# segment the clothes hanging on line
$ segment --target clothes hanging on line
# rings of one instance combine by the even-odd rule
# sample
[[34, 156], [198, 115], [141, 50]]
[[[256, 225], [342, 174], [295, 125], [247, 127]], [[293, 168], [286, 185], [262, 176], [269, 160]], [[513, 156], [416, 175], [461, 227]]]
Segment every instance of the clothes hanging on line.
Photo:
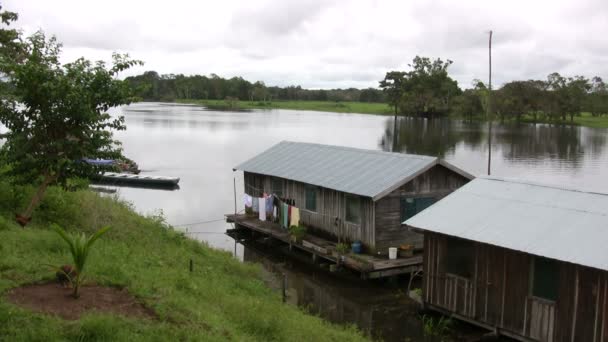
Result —
[[288, 222], [289, 224], [288, 217], [288, 210], [289, 206], [285, 203], [282, 203], [282, 211], [281, 224], [286, 230], [288, 227]]
[[259, 220], [264, 221], [266, 221], [266, 198], [262, 197], [258, 199], [259, 203]]
[[246, 194], [243, 195], [243, 200], [245, 208], [251, 208], [252, 206], [252, 197], [250, 195]]
[[268, 215], [272, 215], [273, 211], [273, 200], [274, 196], [271, 195], [266, 197], [265, 208], [267, 209], [265, 209]]
[[299, 226], [300, 215], [299, 214], [299, 208], [292, 206], [291, 207], [291, 217], [290, 226]]
[[254, 213], [259, 212], [259, 199], [257, 198], [253, 198], [252, 203], [253, 203], [252, 205], [252, 209]]

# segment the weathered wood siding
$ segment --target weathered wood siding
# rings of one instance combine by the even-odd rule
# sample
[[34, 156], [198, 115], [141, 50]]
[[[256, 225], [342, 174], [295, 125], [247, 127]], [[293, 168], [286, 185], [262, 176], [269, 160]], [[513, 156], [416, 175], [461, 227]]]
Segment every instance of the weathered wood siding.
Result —
[[411, 232], [404, 226], [402, 226], [401, 217], [401, 198], [410, 198], [431, 197], [438, 200], [467, 183], [468, 179], [456, 173], [441, 165], [437, 165], [392, 192], [375, 203], [376, 219], [376, 239], [375, 244], [377, 249], [387, 253], [389, 247], [397, 247], [403, 244], [413, 244], [418, 248], [422, 248], [422, 234]]
[[531, 296], [530, 283], [530, 273], [533, 256], [523, 253], [479, 243], [474, 243], [474, 274], [469, 280], [446, 273], [446, 249], [448, 239], [454, 239], [441, 234], [425, 233], [424, 244], [424, 259], [423, 298], [426, 303], [444, 310], [500, 330], [520, 339], [526, 338], [543, 341], [608, 341], [608, 309], [607, 304], [608, 272], [563, 262], [559, 262], [559, 280], [557, 301], [552, 301]]
[[[346, 211], [345, 206], [346, 202], [344, 193], [329, 189], [317, 187], [316, 206], [316, 212], [305, 210], [307, 184], [290, 180], [282, 179], [281, 197], [295, 200], [295, 206], [300, 209], [300, 222], [305, 225], [324, 232], [336, 238], [339, 236], [350, 241], [360, 240], [368, 251], [374, 249], [374, 206], [371, 198], [360, 197], [361, 209], [360, 224], [347, 222], [345, 218]], [[263, 192], [272, 193], [278, 189], [272, 189], [273, 177], [245, 172], [244, 174], [245, 192], [253, 196], [261, 196]], [[336, 226], [336, 218], [338, 218], [338, 223]]]

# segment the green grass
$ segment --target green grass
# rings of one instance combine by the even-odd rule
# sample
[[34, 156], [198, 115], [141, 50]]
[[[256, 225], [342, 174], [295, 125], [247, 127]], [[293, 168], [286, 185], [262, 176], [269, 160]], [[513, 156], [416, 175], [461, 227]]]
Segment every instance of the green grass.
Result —
[[[368, 114], [389, 115], [393, 113], [391, 107], [384, 103], [345, 102], [319, 101], [274, 101], [270, 102], [246, 101], [238, 101], [237, 109], [288, 109], [295, 110], [318, 111], [345, 113], [357, 113]], [[226, 101], [222, 100], [177, 100], [175, 102], [197, 104], [207, 106], [214, 109], [222, 109], [227, 110], [236, 108], [230, 108]]]
[[[575, 116], [573, 121], [570, 121], [568, 116], [568, 119], [564, 121], [561, 120], [557, 121], [551, 121], [545, 118], [538, 116], [535, 122], [533, 116], [529, 114], [523, 116], [521, 122], [526, 123], [546, 123], [564, 125], [582, 126], [586, 127], [597, 128], [608, 128], [608, 116], [592, 116], [589, 112], [584, 112], [579, 116]], [[485, 116], [481, 115], [476, 115], [471, 118], [467, 117], [455, 116], [451, 116], [452, 119], [470, 120], [477, 121], [486, 121]], [[508, 122], [515, 122], [515, 118], [507, 121]], [[496, 122], [500, 121], [498, 118]]]
[[[257, 265], [240, 263], [228, 253], [216, 250], [188, 238], [167, 226], [162, 217], [143, 217], [136, 214], [128, 204], [84, 190], [69, 193], [54, 187], [50, 188], [31, 225], [24, 230], [13, 223], [11, 218], [15, 210], [24, 206], [32, 189], [12, 186], [0, 180], [0, 341], [222, 341], [228, 340], [247, 341], [347, 341], [366, 340], [354, 327], [337, 326], [305, 313], [296, 307], [282, 304], [280, 296], [266, 287], [261, 278], [261, 268]], [[107, 285], [125, 287], [140, 300], [157, 313], [159, 321], [131, 319], [109, 314], [89, 314], [77, 321], [67, 321], [47, 315], [35, 313], [8, 303], [5, 298], [6, 291], [20, 285], [51, 280], [55, 274], [42, 264], [62, 265], [70, 261], [68, 250], [57, 234], [48, 228], [51, 223], [57, 223], [69, 230], [82, 230], [89, 234], [107, 224], [113, 228], [97, 242], [91, 253], [87, 272], [88, 280]], [[190, 258], [194, 261], [194, 272], [190, 273], [188, 267]]]
[[[541, 116], [537, 117], [536, 123], [548, 123], [564, 125], [582, 126], [594, 128], [608, 128], [608, 116], [592, 116], [591, 113], [584, 112], [579, 116], [574, 116], [574, 120], [571, 122], [569, 117], [565, 120], [551, 121]], [[523, 116], [522, 122], [529, 123], [535, 123], [534, 119], [532, 115], [528, 114]]]

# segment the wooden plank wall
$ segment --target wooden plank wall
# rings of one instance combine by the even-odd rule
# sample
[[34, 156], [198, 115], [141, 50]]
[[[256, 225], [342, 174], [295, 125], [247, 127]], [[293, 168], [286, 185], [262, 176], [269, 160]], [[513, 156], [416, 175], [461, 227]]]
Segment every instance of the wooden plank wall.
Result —
[[418, 248], [422, 248], [422, 234], [411, 232], [402, 225], [401, 218], [401, 197], [408, 197], [414, 198], [419, 197], [434, 197], [437, 201], [467, 183], [469, 180], [441, 165], [437, 165], [377, 201], [375, 205], [376, 217], [376, 248], [386, 253], [389, 247], [397, 247], [403, 244], [413, 244]]
[[[282, 179], [283, 187], [282, 191], [283, 197], [295, 200], [295, 206], [300, 209], [300, 222], [305, 225], [322, 231], [336, 238], [340, 236], [352, 242], [358, 240], [362, 242], [366, 252], [374, 251], [374, 206], [371, 198], [361, 197], [361, 224], [346, 222], [345, 216], [346, 212], [345, 207], [345, 193], [325, 188], [317, 187], [316, 213], [305, 209], [306, 191], [307, 184], [290, 180]], [[271, 193], [272, 179], [274, 177], [244, 172], [245, 192], [253, 196], [261, 196], [263, 192]], [[338, 225], [334, 224], [338, 218]]]
[[597, 341], [608, 342], [608, 272], [568, 263], [560, 262], [558, 298], [555, 302], [530, 296], [530, 273], [533, 256], [527, 254], [475, 242], [474, 275], [468, 280], [449, 274], [445, 271], [446, 249], [448, 236], [425, 232], [424, 247], [424, 259], [423, 298], [425, 302], [487, 325], [497, 327], [514, 335], [544, 341]]

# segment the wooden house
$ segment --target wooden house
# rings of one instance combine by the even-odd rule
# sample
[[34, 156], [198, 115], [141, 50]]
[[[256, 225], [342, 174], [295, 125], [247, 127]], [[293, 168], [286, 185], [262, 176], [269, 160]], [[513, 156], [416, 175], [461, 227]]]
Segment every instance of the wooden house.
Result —
[[608, 194], [595, 193], [497, 178], [477, 178], [416, 216], [404, 222], [412, 229], [424, 233], [423, 278], [423, 301], [428, 307], [520, 340], [563, 341], [608, 341]]
[[264, 192], [276, 195], [291, 202], [300, 209], [300, 222], [320, 236], [349, 241], [361, 241], [367, 254], [387, 253], [389, 247], [398, 247], [404, 243], [422, 247], [422, 235], [410, 232], [402, 226], [402, 222], [471, 180], [471, 175], [436, 157], [395, 153], [309, 143], [282, 142], [234, 168], [244, 172], [245, 193], [254, 196], [261, 196]]

